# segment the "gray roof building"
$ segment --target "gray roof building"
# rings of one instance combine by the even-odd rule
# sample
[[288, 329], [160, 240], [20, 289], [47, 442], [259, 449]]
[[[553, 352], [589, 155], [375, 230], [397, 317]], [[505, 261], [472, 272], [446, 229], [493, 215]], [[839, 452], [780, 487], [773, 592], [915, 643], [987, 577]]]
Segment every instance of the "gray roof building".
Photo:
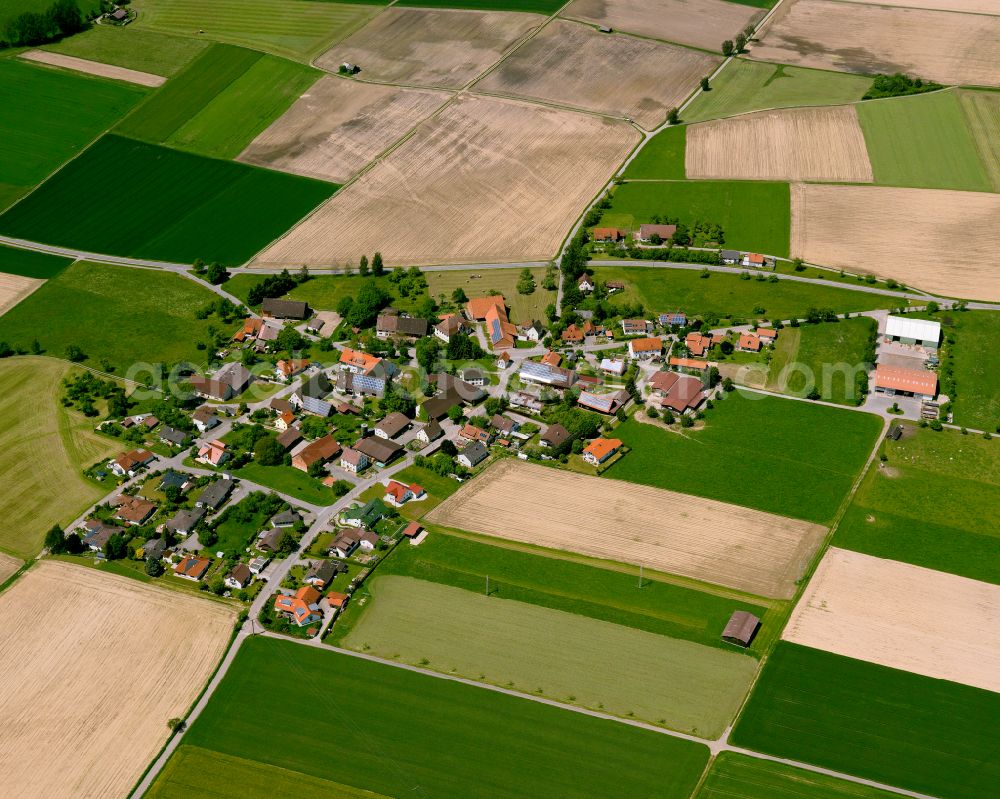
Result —
[[210, 484], [203, 490], [196, 503], [198, 506], [208, 508], [214, 510], [219, 508], [226, 500], [235, 487], [235, 481], [224, 478]]
[[280, 319], [292, 319], [303, 320], [309, 317], [311, 314], [310, 308], [306, 302], [268, 298], [264, 298], [262, 305], [262, 315]]

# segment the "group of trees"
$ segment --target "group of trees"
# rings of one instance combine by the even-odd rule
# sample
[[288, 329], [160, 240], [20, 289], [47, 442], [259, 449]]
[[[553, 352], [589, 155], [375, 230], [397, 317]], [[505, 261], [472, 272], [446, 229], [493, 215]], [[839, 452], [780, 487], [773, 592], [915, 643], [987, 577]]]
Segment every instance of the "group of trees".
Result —
[[281, 273], [265, 277], [262, 281], [251, 288], [247, 296], [247, 304], [253, 306], [261, 304], [263, 299], [280, 297], [290, 292], [297, 286], [312, 279], [307, 267], [303, 267], [294, 278], [286, 268]]
[[898, 96], [921, 93], [937, 90], [942, 88], [941, 84], [923, 80], [919, 77], [911, 78], [901, 73], [890, 75], [880, 74], [875, 77], [871, 86], [863, 96], [864, 100]]
[[4, 28], [0, 46], [31, 46], [58, 39], [84, 30], [88, 24], [76, 0], [56, 0], [44, 11], [26, 11], [12, 18]]
[[404, 298], [412, 296], [418, 296], [426, 291], [428, 283], [425, 277], [418, 267], [410, 267], [407, 271], [400, 267], [396, 267], [389, 275], [389, 281], [395, 285], [400, 296]]
[[77, 554], [83, 551], [84, 548], [80, 537], [75, 533], [66, 536], [63, 530], [56, 524], [47, 533], [44, 540], [45, 547], [53, 554]]
[[360, 275], [367, 276], [370, 274], [376, 277], [382, 276], [385, 272], [385, 270], [382, 256], [380, 252], [375, 252], [369, 266], [369, 260], [367, 256], [362, 256], [359, 262], [358, 271]]
[[530, 295], [535, 291], [536, 286], [533, 274], [529, 268], [524, 268], [521, 272], [517, 284], [517, 290], [519, 294], [526, 295]]
[[355, 297], [347, 296], [341, 298], [337, 305], [337, 311], [349, 326], [361, 328], [371, 326], [375, 321], [379, 312], [392, 300], [392, 295], [373, 280], [364, 282]]
[[196, 310], [195, 317], [200, 320], [204, 320], [214, 314], [218, 316], [219, 320], [224, 324], [228, 325], [247, 316], [246, 309], [239, 305], [235, 304], [225, 297], [220, 297]]
[[61, 403], [66, 407], [76, 407], [88, 417], [92, 417], [98, 414], [94, 400], [103, 399], [107, 400], [109, 418], [116, 418], [124, 416], [128, 413], [129, 405], [124, 389], [110, 380], [103, 380], [88, 372], [84, 372], [76, 377], [68, 378], [63, 381], [64, 393]]
[[[721, 48], [722, 54], [727, 57], [741, 54], [744, 50], [747, 43], [751, 40], [754, 30], [754, 25], [749, 25], [733, 38], [733, 40], [726, 40], [722, 43]], [[707, 78], [704, 78], [702, 88], [706, 89]]]
[[230, 278], [229, 273], [221, 263], [217, 262], [213, 262], [207, 266], [201, 259], [197, 259], [193, 262], [192, 269], [193, 273], [198, 276], [203, 278], [214, 285], [220, 285]]

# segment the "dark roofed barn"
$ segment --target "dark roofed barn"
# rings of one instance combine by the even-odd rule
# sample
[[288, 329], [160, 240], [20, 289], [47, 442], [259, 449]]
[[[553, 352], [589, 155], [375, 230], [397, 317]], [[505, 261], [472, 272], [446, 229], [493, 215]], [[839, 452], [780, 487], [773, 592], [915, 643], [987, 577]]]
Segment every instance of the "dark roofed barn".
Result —
[[746, 611], [734, 611], [722, 634], [722, 640], [745, 648], [750, 646], [760, 626], [760, 619]]
[[303, 320], [308, 318], [312, 315], [307, 302], [266, 298], [262, 302], [262, 315], [266, 317], [271, 317], [281, 319], [290, 319]]

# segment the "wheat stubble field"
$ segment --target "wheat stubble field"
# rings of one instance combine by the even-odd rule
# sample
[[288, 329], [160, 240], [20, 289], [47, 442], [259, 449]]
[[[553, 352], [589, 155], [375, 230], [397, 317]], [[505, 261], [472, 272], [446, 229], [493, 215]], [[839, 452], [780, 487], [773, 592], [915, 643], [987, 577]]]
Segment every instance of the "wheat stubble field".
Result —
[[789, 598], [826, 531], [824, 527], [713, 500], [615, 480], [597, 478], [511, 460], [500, 461], [432, 511], [426, 518], [435, 524], [554, 549], [566, 550], [597, 558], [636, 564], [769, 597]]
[[254, 259], [252, 266], [299, 265], [319, 266], [356, 262], [363, 255], [380, 250], [387, 265], [413, 265], [459, 263], [498, 263], [551, 258], [577, 215], [640, 138], [636, 130], [625, 122], [505, 100], [464, 95], [418, 127], [415, 133], [379, 163]]
[[235, 610], [220, 603], [151, 586], [126, 578], [56, 561], [42, 561], [0, 596], [0, 669], [6, 686], [17, 686], [17, 691], [6, 690], [3, 701], [4, 738], [0, 748], [0, 781], [5, 795], [78, 798], [124, 796], [169, 736], [167, 720], [184, 715], [224, 652], [236, 617]]
[[783, 633], [783, 638], [798, 644], [927, 676], [1000, 692], [1000, 586], [908, 564], [832, 547], [822, 560]]
[[63, 68], [91, 75], [122, 81], [153, 88], [163, 85], [167, 79], [157, 75], [53, 52], [34, 49], [22, 53], [20, 57], [30, 61]]
[[41, 286], [45, 280], [4, 273], [0, 273], [0, 317]]
[[1000, 244], [1000, 195], [978, 192], [859, 186], [838, 186], [811, 184], [792, 184], [791, 255], [810, 262], [898, 280], [904, 284], [946, 296], [1000, 302], [1000, 272], [994, 263]]
[[691, 179], [804, 180], [842, 182], [872, 182], [873, 176], [865, 141], [854, 105], [758, 112], [690, 126], [687, 131], [686, 156], [686, 176]]

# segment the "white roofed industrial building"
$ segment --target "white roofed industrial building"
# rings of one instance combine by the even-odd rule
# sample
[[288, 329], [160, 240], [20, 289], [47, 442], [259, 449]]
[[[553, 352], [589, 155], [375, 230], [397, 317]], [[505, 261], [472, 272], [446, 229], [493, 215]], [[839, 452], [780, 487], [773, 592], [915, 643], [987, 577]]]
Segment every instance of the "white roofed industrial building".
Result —
[[940, 322], [929, 320], [889, 315], [887, 319], [885, 331], [886, 338], [906, 344], [914, 344], [926, 347], [937, 348], [941, 334]]

